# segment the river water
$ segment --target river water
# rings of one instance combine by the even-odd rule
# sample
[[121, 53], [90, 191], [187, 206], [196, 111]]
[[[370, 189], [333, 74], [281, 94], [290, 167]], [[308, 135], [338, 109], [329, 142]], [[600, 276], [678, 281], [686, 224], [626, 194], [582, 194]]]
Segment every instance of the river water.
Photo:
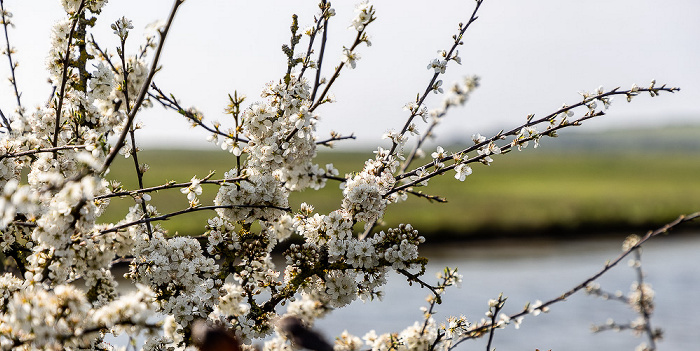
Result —
[[[602, 268], [607, 260], [614, 260], [621, 252], [621, 242], [617, 240], [590, 240], [580, 241], [496, 242], [477, 244], [452, 244], [423, 250], [422, 254], [430, 258], [426, 281], [436, 282], [432, 274], [447, 266], [456, 267], [463, 276], [461, 288], [448, 288], [443, 304], [437, 307], [436, 321], [444, 321], [446, 316], [463, 314], [469, 321], [479, 321], [487, 310], [487, 301], [502, 292], [508, 297], [504, 310], [508, 314], [518, 313], [529, 302], [551, 300], [577, 285]], [[656, 308], [651, 320], [652, 326], [664, 329], [664, 339], [657, 345], [659, 350], [700, 350], [700, 234], [696, 233], [679, 236], [655, 237], [643, 247], [642, 266], [646, 274], [646, 281], [654, 287]], [[624, 304], [614, 301], [607, 301], [579, 292], [563, 302], [551, 306], [549, 313], [526, 317], [518, 330], [510, 327], [496, 332], [492, 348], [499, 350], [632, 350], [646, 339], [634, 336], [631, 332], [607, 332], [592, 334], [591, 325], [602, 324], [611, 317], [618, 323], [626, 323], [638, 317]], [[355, 335], [361, 336], [370, 329], [375, 329], [377, 333], [397, 332], [423, 318], [419, 306], [426, 305], [425, 298], [429, 292], [416, 286], [409, 286], [404, 278], [395, 274], [388, 280], [383, 301], [363, 302], [357, 301], [348, 307], [337, 311], [316, 324], [329, 338], [346, 330]], [[636, 277], [636, 271], [629, 267], [627, 258], [598, 280], [604, 290], [613, 292], [620, 290], [627, 293]], [[459, 345], [459, 350], [484, 350], [487, 340], [472, 340]]]
[[[487, 310], [487, 302], [501, 293], [508, 297], [503, 313], [512, 314], [520, 312], [527, 302], [550, 300], [579, 284], [602, 268], [608, 260], [614, 260], [621, 252], [621, 240], [596, 240], [574, 241], [512, 241], [456, 244], [433, 246], [421, 249], [421, 254], [430, 259], [424, 281], [435, 284], [434, 274], [446, 267], [457, 268], [463, 279], [461, 287], [448, 288], [441, 305], [437, 306], [435, 318], [438, 323], [453, 315], [463, 315], [470, 321], [479, 321]], [[700, 233], [656, 237], [643, 246], [642, 266], [646, 274], [645, 281], [653, 286], [655, 293], [655, 310], [651, 321], [654, 328], [659, 327], [664, 330], [664, 339], [657, 345], [659, 350], [700, 350]], [[492, 348], [499, 350], [526, 350], [605, 351], [634, 350], [637, 345], [646, 340], [628, 332], [607, 332], [592, 334], [591, 325], [602, 324], [611, 317], [618, 323], [626, 323], [638, 317], [627, 305], [590, 296], [581, 291], [565, 301], [551, 306], [549, 313], [526, 317], [518, 330], [511, 326], [496, 332]], [[392, 272], [384, 289], [386, 295], [382, 301], [363, 302], [359, 300], [317, 322], [316, 326], [330, 341], [345, 330], [360, 337], [373, 328], [378, 333], [399, 332], [422, 318], [421, 306], [426, 306], [425, 298], [430, 292], [415, 285], [409, 286], [404, 277]], [[627, 293], [636, 278], [636, 271], [629, 267], [626, 259], [597, 281], [604, 290], [612, 292], [619, 290]], [[463, 342], [457, 350], [484, 350], [487, 341], [483, 339]], [[107, 338], [114, 344], [123, 345], [128, 342], [126, 336]]]

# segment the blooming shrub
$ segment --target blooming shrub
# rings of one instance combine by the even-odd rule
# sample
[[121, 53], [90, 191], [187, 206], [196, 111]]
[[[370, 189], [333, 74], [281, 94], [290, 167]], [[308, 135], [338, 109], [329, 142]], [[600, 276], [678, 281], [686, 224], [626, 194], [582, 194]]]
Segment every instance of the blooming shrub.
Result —
[[[396, 334], [369, 333], [362, 338], [344, 333], [336, 339], [336, 350], [355, 350], [367, 347], [379, 350], [451, 349], [464, 340], [481, 336], [508, 324], [519, 324], [524, 314], [545, 312], [551, 302], [533, 304], [514, 317], [498, 313], [506, 300], [501, 297], [489, 303], [489, 319], [473, 324], [461, 316], [440, 324], [431, 318], [433, 305], [440, 302], [443, 289], [461, 282], [456, 270], [446, 269], [435, 286], [423, 282], [426, 260], [417, 251], [424, 238], [409, 223], [378, 232], [376, 225], [390, 205], [412, 196], [430, 197], [414, 190], [439, 174], [454, 171], [454, 177], [463, 182], [473, 171], [471, 163], [489, 164], [501, 154], [527, 146], [562, 129], [604, 114], [616, 94], [629, 100], [641, 93], [656, 94], [678, 90], [656, 85], [583, 93], [581, 100], [537, 120], [531, 115], [524, 124], [488, 137], [474, 135], [472, 147], [450, 152], [439, 146], [429, 162], [415, 167], [421, 145], [451, 107], [463, 105], [479, 84], [479, 77], [469, 77], [447, 89], [440, 78], [453, 63], [462, 64], [457, 49], [483, 1], [477, 0], [474, 12], [466, 24], [460, 24], [452, 45], [426, 66], [433, 74], [424, 93], [405, 105], [409, 116], [403, 128], [385, 133], [391, 147], [379, 147], [362, 169], [341, 178], [333, 165], [314, 164], [318, 146], [352, 138], [336, 134], [321, 142], [316, 134], [319, 106], [333, 102], [327, 93], [342, 71], [358, 67], [360, 49], [371, 44], [367, 31], [376, 19], [374, 6], [366, 2], [359, 4], [348, 28], [357, 34], [353, 43], [342, 48], [343, 58], [328, 79], [321, 77], [326, 43], [326, 29], [335, 13], [329, 2], [321, 1], [314, 25], [302, 33], [294, 16], [290, 43], [282, 48], [289, 64], [285, 76], [263, 87], [260, 101], [244, 106], [244, 98], [234, 93], [228, 108], [234, 126], [227, 130], [217, 123], [209, 125], [195, 108], [184, 109], [178, 100], [153, 84], [164, 41], [182, 0], [175, 0], [168, 21], [135, 54], [126, 53], [125, 44], [134, 25], [124, 17], [110, 25], [121, 44], [112, 57], [89, 34], [93, 27], [105, 25], [98, 20], [106, 0], [61, 0], [67, 16], [54, 26], [47, 65], [54, 91], [48, 104], [31, 111], [24, 109], [17, 92], [17, 108], [11, 116], [3, 115], [0, 148], [0, 220], [1, 248], [7, 264], [0, 279], [0, 348], [111, 349], [104, 336], [124, 333], [146, 336], [144, 350], [181, 349], [195, 344], [193, 329], [198, 320], [234, 333], [247, 350], [256, 339], [267, 337], [264, 349], [287, 349], [304, 342], [274, 326], [285, 318], [297, 318], [307, 328], [330, 311], [356, 300], [380, 298], [387, 274], [393, 270], [433, 292], [425, 319]], [[139, 163], [135, 140], [138, 112], [158, 102], [211, 133], [209, 140], [231, 153], [231, 169], [219, 180], [193, 177], [190, 182], [145, 188], [141, 177], [148, 167]], [[290, 209], [288, 198], [291, 192], [325, 187], [330, 182], [343, 187], [341, 207], [327, 214], [317, 213], [308, 205]], [[213, 211], [202, 236], [180, 236], [165, 231], [157, 223], [161, 220], [202, 210]], [[140, 188], [128, 190], [104, 179], [117, 154], [133, 158]], [[153, 191], [177, 188], [188, 198], [189, 208], [161, 215], [150, 202]], [[130, 197], [135, 201], [128, 214], [119, 223], [99, 224], [97, 219], [108, 210], [111, 197]], [[119, 262], [129, 262], [128, 280], [135, 285], [131, 293], [118, 293], [112, 269]], [[219, 186], [214, 204], [202, 205], [198, 199], [204, 185]], [[272, 251], [291, 238], [298, 240], [282, 253], [286, 264], [280, 267], [272, 261]], [[639, 296], [631, 295], [642, 312], [652, 296], [648, 285], [640, 285]], [[430, 111], [424, 102], [429, 93], [446, 94], [443, 104]], [[2, 7], [5, 30], [12, 16]], [[404, 149], [411, 138], [418, 142], [412, 152]], [[417, 124], [427, 124], [423, 134]]]

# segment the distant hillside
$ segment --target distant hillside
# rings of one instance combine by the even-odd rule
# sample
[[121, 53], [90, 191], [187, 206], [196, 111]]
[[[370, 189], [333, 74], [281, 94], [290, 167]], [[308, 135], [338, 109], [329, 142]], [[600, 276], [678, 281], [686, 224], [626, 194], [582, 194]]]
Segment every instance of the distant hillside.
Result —
[[629, 151], [635, 150], [644, 151], [700, 151], [700, 126], [671, 126], [667, 127], [633, 129], [629, 130], [624, 129], [592, 132], [579, 130], [565, 130], [560, 133], [560, 137], [547, 139], [543, 143], [561, 148], [587, 149], [592, 151], [618, 149]]
[[[674, 126], [650, 127], [632, 129], [617, 129], [598, 131], [582, 128], [571, 128], [560, 131], [557, 138], [542, 138], [541, 147], [537, 151], [541, 153], [565, 151], [565, 152], [578, 151], [595, 152], [593, 153], [614, 151], [621, 152], [670, 152], [674, 151], [695, 152], [700, 152], [700, 125], [678, 125]], [[457, 150], [464, 144], [463, 140], [454, 140], [449, 150]], [[424, 146], [424, 151], [434, 149], [436, 145]], [[491, 136], [497, 132], [493, 132], [482, 135]]]

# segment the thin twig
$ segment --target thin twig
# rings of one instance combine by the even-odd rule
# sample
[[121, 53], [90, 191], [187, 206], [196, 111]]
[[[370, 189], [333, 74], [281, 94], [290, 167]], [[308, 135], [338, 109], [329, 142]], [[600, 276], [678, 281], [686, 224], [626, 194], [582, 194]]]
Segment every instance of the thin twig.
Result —
[[421, 137], [417, 141], [414, 147], [404, 161], [398, 172], [399, 174], [404, 173], [411, 163], [415, 160], [417, 155], [420, 148], [427, 139], [431, 136], [434, 129], [439, 123], [439, 119], [447, 113], [444, 110], [442, 113], [434, 118], [429, 126]]
[[165, 108], [168, 108], [178, 112], [178, 113], [187, 118], [197, 125], [214, 134], [220, 136], [239, 142], [248, 143], [248, 140], [237, 136], [222, 132], [216, 128], [212, 128], [204, 124], [201, 119], [189, 111], [185, 109], [180, 105], [171, 93], [169, 98], [154, 82], [150, 87], [158, 94], [154, 94], [149, 92], [148, 95], [153, 98]]
[[9, 120], [7, 119], [5, 115], [0, 108], [0, 118], [2, 119], [3, 123], [9, 132], [11, 132], [12, 131]]
[[[310, 36], [306, 54], [305, 53], [303, 64], [298, 77], [298, 82], [302, 78], [307, 68], [310, 57], [313, 52], [313, 46], [316, 36], [322, 25], [322, 20], [327, 18], [325, 15], [327, 10], [325, 6], [327, 2], [326, 0], [321, 0], [321, 6], [322, 11], [319, 18], [315, 18], [315, 28], [312, 32]], [[313, 97], [311, 100], [313, 101]]]
[[[341, 71], [345, 64], [345, 62], [340, 62], [331, 78], [326, 85], [324, 89], [316, 101], [311, 104], [313, 105], [309, 108], [309, 112], [313, 112], [317, 107], [321, 105], [324, 99], [331, 87], [335, 81], [339, 76]], [[359, 31], [354, 42], [353, 43], [348, 51], [353, 51], [358, 45], [362, 43], [362, 36], [364, 32], [364, 28], [362, 31]]]
[[[405, 183], [392, 189], [385, 194], [385, 197], [395, 192], [402, 191], [422, 182], [453, 169], [460, 164], [467, 164], [480, 162], [491, 155], [481, 154], [454, 164], [437, 169], [408, 183]], [[554, 131], [570, 126], [578, 126], [583, 121], [595, 117], [601, 116], [606, 113], [600, 111], [595, 113], [586, 115], [582, 117], [570, 124], [561, 124], [542, 133], [538, 133], [522, 139], [521, 142], [534, 140], [540, 137], [549, 135]], [[494, 137], [458, 153], [459, 154], [465, 154], [500, 138], [503, 134], [499, 133]], [[407, 176], [414, 175], [418, 171], [416, 170], [396, 176], [397, 179], [403, 179]], [[502, 152], [510, 150], [513, 146], [511, 143], [500, 147]], [[453, 159], [453, 156], [449, 156], [437, 161], [441, 163]], [[429, 167], [435, 164], [432, 162], [423, 167]]]
[[327, 33], [328, 19], [326, 16], [323, 23], [323, 31], [320, 51], [318, 56], [316, 73], [315, 77], [313, 90], [310, 99], [311, 101], [315, 101], [315, 97], [317, 93], [320, 86], [320, 79], [323, 60], [325, 52], [325, 48], [327, 40]]
[[91, 37], [90, 42], [100, 55], [108, 64], [111, 68], [114, 74], [118, 75], [119, 73], [118, 69], [117, 69], [111, 61], [108, 54], [106, 49], [104, 50], [103, 51], [96, 41], [94, 37], [91, 33]]
[[[435, 72], [428, 84], [423, 94], [420, 98], [417, 98], [417, 107], [411, 113], [404, 126], [399, 134], [399, 138], [402, 138], [408, 130], [411, 124], [430, 92], [433, 91], [433, 87], [438, 77], [442, 73], [438, 72]], [[445, 54], [446, 66], [452, 56], [452, 53], [456, 50], [457, 46], [461, 45], [463, 36], [466, 31], [471, 24], [478, 19], [477, 13], [483, 1], [484, 0], [476, 0], [476, 6], [468, 22], [464, 25], [460, 24], [460, 30], [458, 34], [454, 36], [454, 42], [448, 53]], [[374, 220], [366, 225], [366, 230], [358, 237], [363, 240], [375, 227], [378, 221]], [[390, 150], [387, 154], [385, 161], [385, 164], [394, 154], [398, 146], [398, 140], [394, 139]], [[385, 165], [382, 165], [376, 173], [379, 174], [384, 170]]]
[[446, 203], [449, 201], [445, 198], [440, 196], [426, 194], [420, 191], [411, 190], [407, 190], [406, 193], [422, 198], [424, 198], [432, 202], [433, 201], [440, 203]]
[[500, 306], [497, 306], [491, 315], [491, 323], [494, 327], [490, 328], [488, 341], [486, 347], [486, 351], [491, 351], [491, 347], [495, 333], [496, 327], [496, 319], [497, 315], [500, 310]]
[[318, 141], [314, 144], [319, 145], [321, 145], [329, 147], [332, 147], [332, 144], [334, 141], [338, 141], [350, 139], [356, 139], [356, 137], [352, 134], [348, 136], [332, 135], [331, 138], [322, 141]]
[[[120, 38], [120, 47], [117, 49], [118, 55], [122, 65], [122, 90], [124, 97], [125, 111], [128, 116], [131, 112], [129, 90], [129, 69], [127, 69], [127, 65], [125, 53], [126, 49], [125, 44], [128, 35], [119, 34]], [[138, 159], [138, 150], [135, 139], [135, 129], [133, 125], [128, 126], [131, 146], [131, 152], [138, 183], [139, 189], [144, 189], [143, 178], [143, 174]], [[146, 199], [141, 199], [140, 206], [145, 218], [148, 218], [147, 203]], [[151, 225], [148, 221], [146, 224], [148, 235], [152, 236], [153, 233]], [[124, 25], [118, 23], [117, 26]]]
[[433, 294], [439, 304], [441, 300], [440, 295], [434, 286], [428, 284], [423, 281], [419, 278], [419, 275], [413, 274], [404, 269], [397, 269], [396, 271], [401, 274], [407, 277], [409, 281], [418, 283], [421, 287], [429, 289]]
[[644, 322], [644, 328], [647, 335], [648, 336], [650, 351], [655, 351], [656, 349], [655, 335], [652, 328], [651, 323], [651, 314], [645, 301], [644, 288], [643, 289], [644, 279], [644, 275], [641, 266], [641, 257], [640, 248], [634, 249], [635, 259], [639, 264], [635, 266], [637, 274], [637, 286], [640, 294], [639, 301], [639, 306]]

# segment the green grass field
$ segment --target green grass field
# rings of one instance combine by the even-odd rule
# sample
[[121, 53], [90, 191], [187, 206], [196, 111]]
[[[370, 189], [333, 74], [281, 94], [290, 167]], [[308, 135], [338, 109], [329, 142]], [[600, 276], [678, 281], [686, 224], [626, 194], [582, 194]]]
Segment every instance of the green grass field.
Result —
[[[428, 194], [446, 197], [449, 203], [431, 203], [425, 199], [410, 197], [406, 202], [390, 206], [386, 214], [384, 226], [410, 222], [425, 235], [435, 239], [486, 238], [491, 236], [548, 235], [563, 237], [594, 234], [601, 232], [651, 229], [684, 213], [700, 210], [700, 152], [629, 152], [605, 153], [576, 150], [563, 153], [527, 149], [522, 152], [514, 152], [495, 158], [491, 166], [473, 165], [474, 173], [462, 183], [453, 178], [454, 171], [433, 179], [427, 188], [415, 188]], [[201, 178], [213, 170], [217, 172], [213, 179], [221, 178], [225, 172], [234, 166], [235, 158], [223, 151], [140, 151], [138, 160], [149, 164], [151, 169], [145, 176], [145, 186], [155, 186], [170, 180], [185, 182], [195, 175]], [[342, 198], [337, 182], [330, 181], [322, 191], [307, 190], [292, 195], [291, 208], [297, 210], [302, 201], [314, 205], [319, 212], [324, 213], [339, 208]], [[320, 164], [333, 163], [342, 174], [361, 169], [364, 160], [372, 156], [372, 152], [323, 152], [317, 158]], [[206, 219], [214, 216], [214, 212], [197, 212], [176, 217], [160, 223], [165, 229], [182, 234], [200, 234]], [[188, 200], [177, 188], [152, 194], [152, 200], [162, 214], [186, 208]], [[134, 189], [137, 183], [131, 159], [119, 159], [111, 168], [110, 178], [121, 179], [128, 189]], [[103, 220], [107, 222], [118, 221], [134, 203], [131, 198], [113, 200]], [[204, 185], [204, 192], [200, 198], [202, 205], [210, 204], [217, 190], [217, 185]]]

